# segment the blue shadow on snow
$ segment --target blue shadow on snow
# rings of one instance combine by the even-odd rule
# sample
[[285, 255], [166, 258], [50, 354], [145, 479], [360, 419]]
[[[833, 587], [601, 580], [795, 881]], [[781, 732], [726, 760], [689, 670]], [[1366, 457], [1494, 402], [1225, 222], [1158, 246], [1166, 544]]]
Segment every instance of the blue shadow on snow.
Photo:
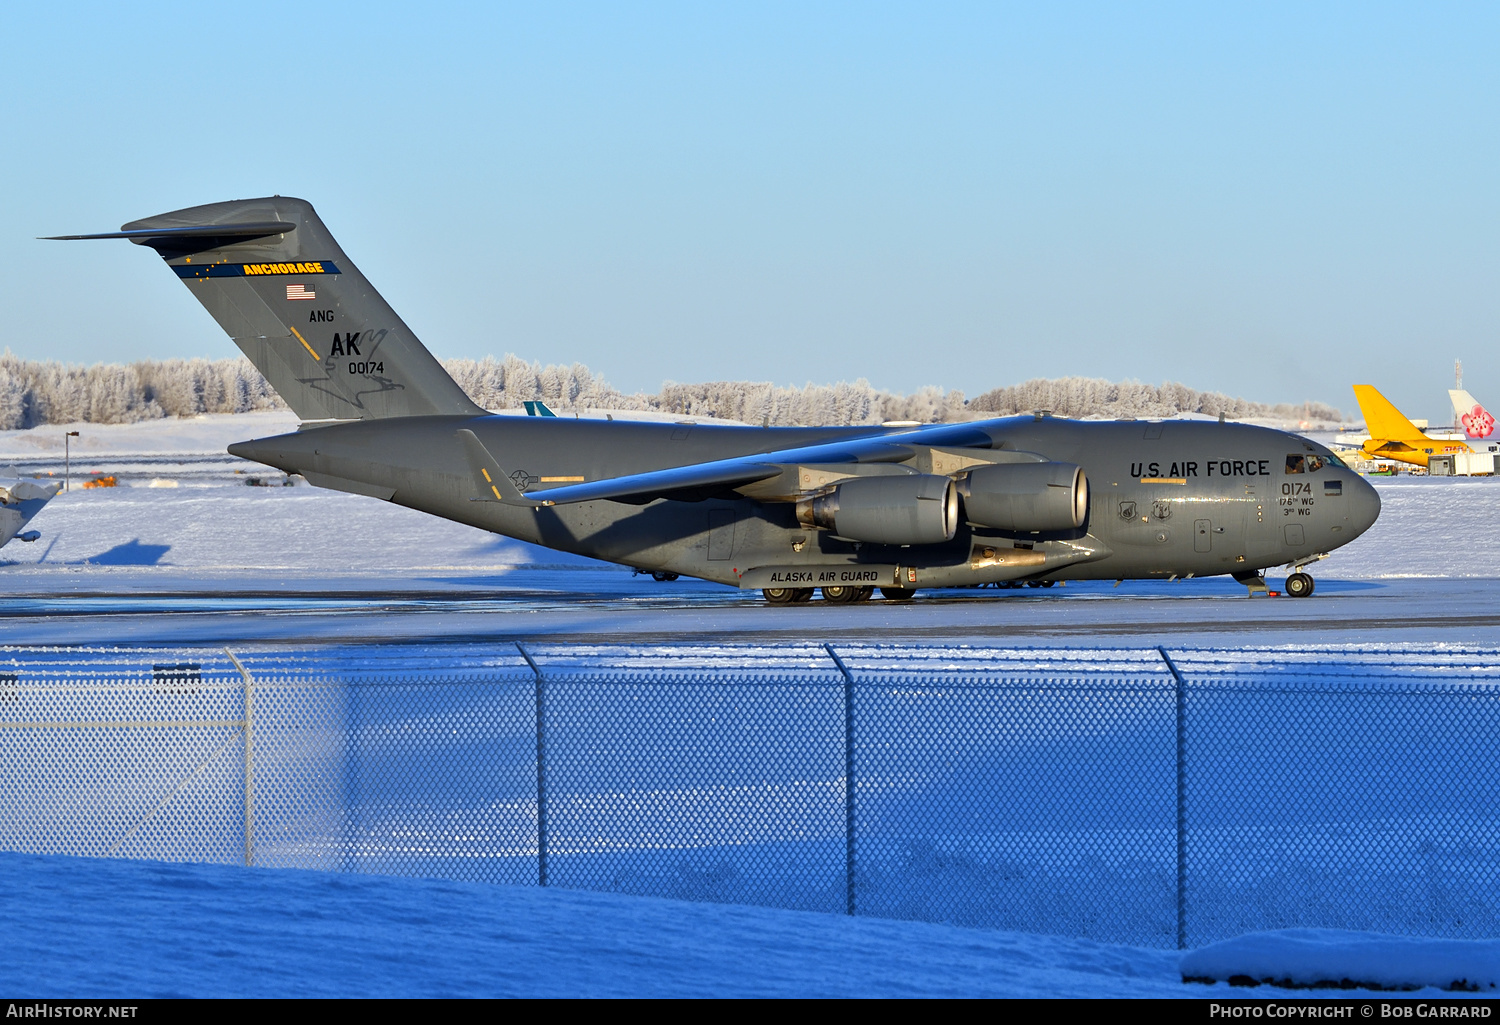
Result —
[[158, 565], [171, 546], [159, 544], [142, 544], [139, 539], [135, 539], [88, 558], [71, 561], [71, 565], [143, 566]]

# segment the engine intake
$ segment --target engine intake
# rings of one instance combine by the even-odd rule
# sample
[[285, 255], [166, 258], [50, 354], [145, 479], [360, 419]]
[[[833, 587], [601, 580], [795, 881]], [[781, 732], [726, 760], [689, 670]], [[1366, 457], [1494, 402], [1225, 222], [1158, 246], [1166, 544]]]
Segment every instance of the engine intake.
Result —
[[1021, 532], [1067, 531], [1082, 527], [1088, 518], [1089, 490], [1087, 479], [1080, 466], [1059, 462], [990, 465], [974, 469], [960, 483], [958, 488], [963, 497], [967, 522], [994, 529]]
[[948, 477], [933, 475], [904, 475], [856, 478], [839, 484], [831, 492], [797, 502], [797, 518], [803, 525], [826, 529], [843, 538], [873, 543], [903, 545], [939, 543], [953, 539], [958, 525], [958, 502], [956, 484]]

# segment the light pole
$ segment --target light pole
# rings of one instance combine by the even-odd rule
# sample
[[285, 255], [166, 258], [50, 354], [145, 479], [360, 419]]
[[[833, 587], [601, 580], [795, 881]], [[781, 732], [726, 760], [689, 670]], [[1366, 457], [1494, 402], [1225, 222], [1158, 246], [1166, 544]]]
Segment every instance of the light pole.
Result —
[[65, 491], [70, 490], [70, 447], [69, 438], [79, 436], [79, 431], [65, 432]]

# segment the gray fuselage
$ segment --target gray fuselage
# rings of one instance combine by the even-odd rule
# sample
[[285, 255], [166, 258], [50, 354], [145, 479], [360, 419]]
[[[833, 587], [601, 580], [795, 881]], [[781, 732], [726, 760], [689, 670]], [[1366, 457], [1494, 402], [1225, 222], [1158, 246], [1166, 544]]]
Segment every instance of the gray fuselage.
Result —
[[1120, 579], [1252, 574], [1269, 567], [1306, 561], [1351, 542], [1374, 523], [1381, 505], [1375, 490], [1324, 448], [1297, 435], [1249, 425], [1195, 421], [1077, 421], [1048, 417], [1016, 417], [973, 423], [980, 440], [971, 450], [1015, 450], [1082, 466], [1090, 483], [1089, 518], [1081, 529], [1050, 534], [1003, 532], [962, 523], [951, 542], [902, 546], [852, 542], [798, 522], [793, 502], [754, 500], [727, 489], [634, 504], [608, 500], [531, 508], [481, 500], [456, 432], [470, 429], [533, 499], [568, 481], [590, 481], [879, 433], [871, 428], [758, 428], [490, 415], [400, 417], [329, 425], [231, 446], [231, 451], [331, 488], [369, 495], [527, 542], [637, 568], [677, 573], [744, 587], [827, 584], [834, 570], [871, 570], [849, 581], [913, 587], [949, 586], [1021, 579]]

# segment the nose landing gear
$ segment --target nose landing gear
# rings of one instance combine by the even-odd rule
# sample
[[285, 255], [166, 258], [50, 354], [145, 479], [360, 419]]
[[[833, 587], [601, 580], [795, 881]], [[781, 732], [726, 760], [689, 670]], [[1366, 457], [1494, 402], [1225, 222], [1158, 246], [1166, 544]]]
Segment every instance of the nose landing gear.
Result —
[[1307, 597], [1313, 594], [1315, 587], [1315, 582], [1311, 576], [1303, 572], [1298, 571], [1291, 574], [1287, 577], [1284, 586], [1285, 593], [1291, 597]]

